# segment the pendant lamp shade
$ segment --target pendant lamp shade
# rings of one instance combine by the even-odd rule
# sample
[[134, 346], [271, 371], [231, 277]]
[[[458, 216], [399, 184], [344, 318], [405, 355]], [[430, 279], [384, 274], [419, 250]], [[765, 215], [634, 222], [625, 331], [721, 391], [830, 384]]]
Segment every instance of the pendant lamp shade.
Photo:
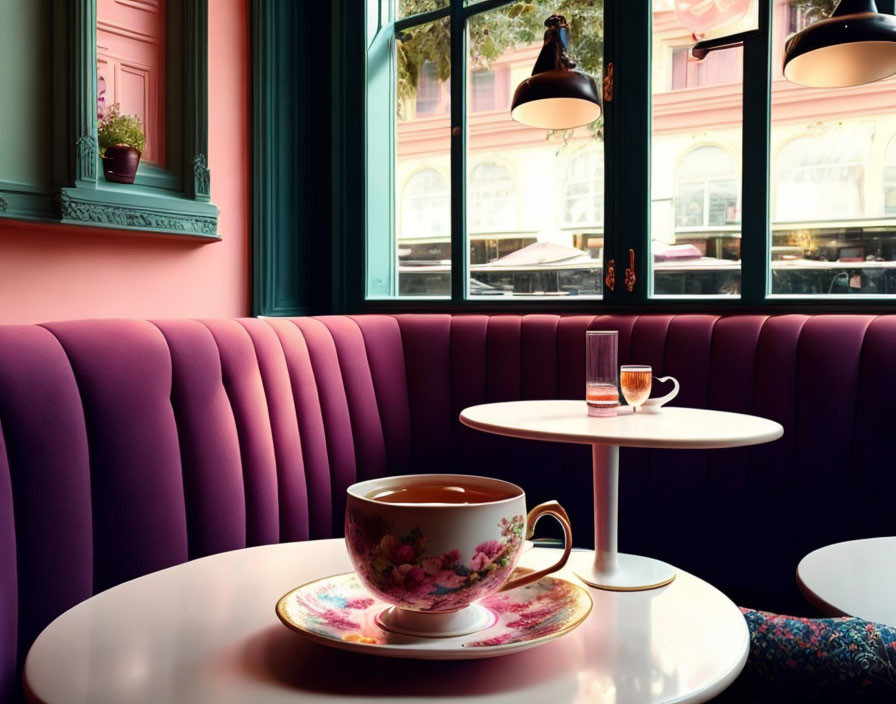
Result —
[[521, 82], [514, 93], [510, 114], [514, 120], [535, 128], [564, 130], [589, 124], [600, 116], [602, 111], [598, 87], [592, 77], [575, 69], [575, 64], [569, 57], [566, 50], [568, 42], [568, 26], [564, 17], [555, 14], [545, 21], [546, 31], [543, 45], [531, 76]]
[[875, 0], [841, 0], [829, 19], [815, 23], [788, 39], [785, 45], [784, 74], [788, 80], [805, 86], [826, 88], [853, 86], [881, 80], [896, 74], [896, 16], [878, 13]]

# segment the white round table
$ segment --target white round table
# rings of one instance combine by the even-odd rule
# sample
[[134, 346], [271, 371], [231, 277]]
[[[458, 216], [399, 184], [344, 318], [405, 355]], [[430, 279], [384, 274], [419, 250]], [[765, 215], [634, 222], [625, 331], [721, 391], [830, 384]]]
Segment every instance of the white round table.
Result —
[[691, 408], [664, 408], [657, 414], [632, 413], [629, 407], [620, 408], [620, 415], [613, 417], [589, 417], [585, 401], [563, 400], [539, 400], [484, 404], [465, 409], [460, 415], [461, 423], [482, 431], [519, 438], [592, 445], [595, 522], [595, 551], [577, 558], [573, 564], [576, 574], [591, 586], [624, 591], [657, 588], [675, 579], [676, 569], [663, 561], [617, 552], [619, 447], [686, 449], [726, 448], [765, 443], [781, 437], [784, 429], [778, 423], [755, 416]]
[[896, 537], [881, 537], [843, 542], [823, 547], [810, 553], [801, 560], [797, 569], [797, 582], [804, 595], [823, 612], [831, 616], [854, 616], [876, 623], [896, 627]]
[[[741, 671], [748, 653], [749, 631], [741, 612], [722, 592], [683, 571], [670, 586], [649, 592], [621, 593], [591, 590], [594, 606], [586, 621], [570, 634], [524, 652], [482, 660], [454, 661], [401, 660], [346, 652], [317, 644], [285, 628], [273, 611], [278, 598], [294, 587], [320, 577], [349, 571], [350, 563], [342, 539], [249, 548], [196, 560], [119, 585], [75, 606], [51, 623], [33, 644], [25, 664], [25, 683], [32, 701], [47, 704], [156, 704], [160, 702], [192, 704], [327, 704], [357, 702], [415, 702], [515, 704], [526, 702], [609, 704], [707, 701], [727, 687]], [[557, 560], [557, 549], [535, 548], [524, 554], [521, 563], [534, 568]], [[568, 571], [558, 575], [575, 580]]]

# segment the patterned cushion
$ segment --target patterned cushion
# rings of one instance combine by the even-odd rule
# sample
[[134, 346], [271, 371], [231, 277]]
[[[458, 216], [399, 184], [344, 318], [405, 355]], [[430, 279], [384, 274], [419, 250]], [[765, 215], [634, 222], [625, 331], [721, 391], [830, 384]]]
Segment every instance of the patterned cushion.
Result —
[[896, 628], [872, 623], [856, 618], [800, 618], [741, 608], [751, 631], [751, 651], [744, 670], [732, 686], [715, 700], [720, 703], [767, 702], [896, 702]]

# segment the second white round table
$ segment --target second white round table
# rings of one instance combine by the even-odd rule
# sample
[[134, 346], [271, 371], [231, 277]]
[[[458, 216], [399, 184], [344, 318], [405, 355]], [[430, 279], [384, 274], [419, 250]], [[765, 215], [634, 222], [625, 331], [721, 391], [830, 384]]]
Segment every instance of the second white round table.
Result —
[[797, 582], [804, 595], [824, 613], [831, 616], [853, 616], [877, 623], [896, 627], [896, 543], [896, 537], [879, 537], [837, 543], [820, 548], [806, 555], [800, 562], [797, 569]]
[[682, 449], [702, 449], [727, 448], [759, 444], [775, 440], [783, 436], [783, 427], [774, 421], [749, 415], [693, 408], [664, 408], [657, 414], [631, 413], [627, 408], [615, 417], [589, 417], [585, 401], [565, 400], [536, 400], [486, 404], [466, 408], [460, 415], [461, 423], [485, 432], [527, 439], [592, 445], [595, 522], [595, 551], [577, 559], [573, 566], [577, 575], [591, 586], [614, 590], [629, 591], [655, 588], [670, 583], [675, 576], [675, 568], [660, 560], [617, 552], [619, 458], [619, 447]]

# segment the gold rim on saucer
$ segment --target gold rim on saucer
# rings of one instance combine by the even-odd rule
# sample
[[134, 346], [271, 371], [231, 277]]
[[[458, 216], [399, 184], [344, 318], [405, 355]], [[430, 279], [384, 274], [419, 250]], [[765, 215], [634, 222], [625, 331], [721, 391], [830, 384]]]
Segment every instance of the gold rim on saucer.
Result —
[[[293, 589], [278, 600], [275, 613], [286, 627], [320, 644], [347, 650], [391, 657], [434, 659], [468, 659], [492, 657], [520, 651], [554, 640], [572, 631], [584, 622], [593, 607], [593, 601], [587, 590], [572, 582], [556, 576], [547, 576], [533, 583], [504, 592], [497, 592], [476, 602], [496, 615], [489, 627], [467, 635], [436, 638], [401, 634], [384, 629], [378, 616], [391, 606], [366, 590], [354, 571], [311, 581]], [[513, 572], [518, 576], [531, 570], [518, 568]]]

